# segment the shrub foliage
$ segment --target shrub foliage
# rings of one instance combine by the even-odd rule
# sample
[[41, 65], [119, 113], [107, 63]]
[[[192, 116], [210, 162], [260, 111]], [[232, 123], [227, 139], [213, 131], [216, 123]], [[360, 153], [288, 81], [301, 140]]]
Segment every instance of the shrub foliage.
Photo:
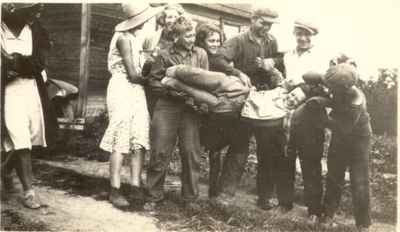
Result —
[[368, 110], [370, 114], [373, 131], [376, 134], [383, 135], [381, 134], [397, 135], [397, 87], [398, 83], [397, 81], [398, 73], [398, 69], [389, 69], [385, 68], [383, 69], [379, 69], [378, 77], [376, 81], [368, 80], [370, 81], [360, 81], [360, 86], [366, 96], [368, 105]]

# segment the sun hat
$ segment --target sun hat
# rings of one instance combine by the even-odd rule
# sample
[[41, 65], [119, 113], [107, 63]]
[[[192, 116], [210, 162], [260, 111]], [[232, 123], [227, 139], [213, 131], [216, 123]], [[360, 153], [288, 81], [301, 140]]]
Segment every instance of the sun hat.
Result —
[[252, 17], [260, 17], [264, 19], [262, 20], [272, 23], [278, 23], [278, 13], [275, 11], [271, 9], [267, 8], [258, 8], [254, 10], [252, 14]]
[[148, 3], [132, 2], [134, 1], [130, 2], [124, 3], [121, 4], [122, 10], [126, 19], [120, 23], [115, 27], [115, 31], [125, 31], [136, 27], [144, 23], [159, 13], [165, 8], [163, 7], [151, 7]]
[[313, 35], [314, 35], [318, 34], [319, 30], [317, 26], [313, 23], [309, 21], [307, 21], [303, 19], [297, 19], [296, 21], [295, 19], [294, 26], [295, 28], [299, 28], [304, 29], [311, 33]]

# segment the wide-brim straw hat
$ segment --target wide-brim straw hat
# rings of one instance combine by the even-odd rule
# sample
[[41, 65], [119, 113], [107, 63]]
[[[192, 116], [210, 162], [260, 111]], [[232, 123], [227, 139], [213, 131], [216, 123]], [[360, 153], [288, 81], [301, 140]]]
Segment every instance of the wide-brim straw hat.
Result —
[[130, 3], [124, 3], [121, 5], [124, 13], [127, 19], [118, 24], [115, 28], [115, 31], [124, 31], [129, 30], [138, 26], [144, 23], [159, 13], [165, 8], [163, 7], [152, 7], [148, 4], [133, 2], [128, 2]]

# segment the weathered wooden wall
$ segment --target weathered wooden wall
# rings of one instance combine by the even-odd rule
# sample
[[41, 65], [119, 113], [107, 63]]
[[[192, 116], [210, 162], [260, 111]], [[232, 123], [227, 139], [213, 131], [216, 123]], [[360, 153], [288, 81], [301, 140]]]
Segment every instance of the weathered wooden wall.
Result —
[[80, 38], [81, 10], [81, 4], [46, 4], [41, 20], [44, 26], [49, 32], [51, 41], [53, 46], [49, 58], [48, 77], [65, 80], [73, 84], [77, 85], [79, 80], [78, 78], [79, 72]]
[[98, 113], [98, 111], [104, 109], [105, 99], [107, 86], [110, 75], [107, 69], [107, 56], [110, 42], [113, 35], [115, 25], [122, 21], [122, 16], [121, 9], [119, 4], [91, 4], [92, 9], [91, 30], [91, 38], [89, 66], [90, 66], [90, 76], [88, 88], [88, 102], [87, 113], [90, 115]]
[[[79, 65], [81, 28], [81, 4], [47, 4], [41, 20], [50, 33], [50, 37], [53, 44], [49, 59], [49, 63], [48, 74], [50, 78], [60, 79], [79, 86]], [[110, 76], [107, 70], [107, 58], [108, 48], [113, 32], [114, 26], [122, 20], [121, 8], [119, 4], [91, 4], [91, 34], [89, 58], [89, 68], [88, 99], [87, 111], [88, 115], [96, 114], [98, 110], [104, 109], [107, 84]]]
[[[47, 3], [41, 19], [42, 23], [48, 30], [53, 44], [49, 59], [48, 76], [51, 78], [60, 79], [79, 86], [80, 43], [81, 35], [81, 4], [65, 4]], [[112, 4], [90, 4], [91, 10], [91, 22], [90, 33], [91, 35], [89, 57], [89, 79], [87, 92], [88, 96], [87, 109], [87, 115], [97, 114], [100, 111], [105, 109], [105, 101], [107, 85], [110, 75], [107, 70], [107, 57], [108, 49], [115, 25], [122, 21], [122, 15], [120, 4]], [[222, 16], [226, 24], [236, 26], [248, 24], [248, 20], [249, 14], [247, 10], [248, 6], [240, 6], [235, 8], [235, 5], [219, 4], [182, 4], [186, 11], [197, 21], [212, 21], [218, 25]]]
[[[249, 24], [249, 20], [250, 14], [247, 10], [249, 4], [238, 4], [235, 9], [233, 4], [228, 5], [226, 4], [183, 4], [184, 9], [192, 15], [194, 19], [199, 19], [203, 21], [210, 21], [210, 20], [214, 22], [219, 23], [220, 18], [224, 18], [224, 21], [232, 25], [237, 25], [237, 26]], [[243, 7], [245, 9], [239, 9]]]

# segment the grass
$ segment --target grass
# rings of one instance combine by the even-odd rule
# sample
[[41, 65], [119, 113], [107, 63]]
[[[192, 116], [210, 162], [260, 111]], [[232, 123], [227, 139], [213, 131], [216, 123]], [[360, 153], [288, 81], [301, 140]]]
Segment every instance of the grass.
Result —
[[[194, 213], [181, 207], [180, 194], [176, 191], [169, 191], [167, 195], [167, 199], [163, 204], [159, 205], [153, 215], [159, 219], [160, 227], [166, 230], [193, 231], [354, 231], [354, 227], [340, 226], [334, 229], [327, 230], [312, 227], [301, 220], [278, 217], [272, 212], [261, 211], [254, 207], [245, 209], [233, 206], [228, 208], [211, 207], [208, 200], [198, 200], [202, 210]], [[373, 222], [396, 224], [397, 174], [397, 147], [396, 138], [388, 136], [380, 136], [374, 135], [372, 142], [372, 150], [370, 158], [371, 213]], [[69, 153], [77, 156], [100, 161], [107, 161], [108, 155], [97, 148], [106, 125], [106, 117], [104, 113], [97, 119], [90, 122], [86, 130], [82, 133], [64, 135], [59, 151], [68, 148]], [[246, 167], [241, 186], [248, 194], [254, 194], [255, 186], [255, 178], [257, 165], [254, 161], [255, 153], [255, 142], [251, 140], [250, 149], [250, 161]], [[342, 199], [338, 214], [348, 218], [353, 219], [350, 186], [347, 182], [342, 195]], [[179, 157], [177, 149], [170, 164], [169, 175], [179, 175], [181, 170]], [[204, 154], [201, 160], [201, 181], [207, 183], [208, 179], [208, 157]], [[302, 205], [302, 181], [299, 174], [296, 178], [296, 203]]]

